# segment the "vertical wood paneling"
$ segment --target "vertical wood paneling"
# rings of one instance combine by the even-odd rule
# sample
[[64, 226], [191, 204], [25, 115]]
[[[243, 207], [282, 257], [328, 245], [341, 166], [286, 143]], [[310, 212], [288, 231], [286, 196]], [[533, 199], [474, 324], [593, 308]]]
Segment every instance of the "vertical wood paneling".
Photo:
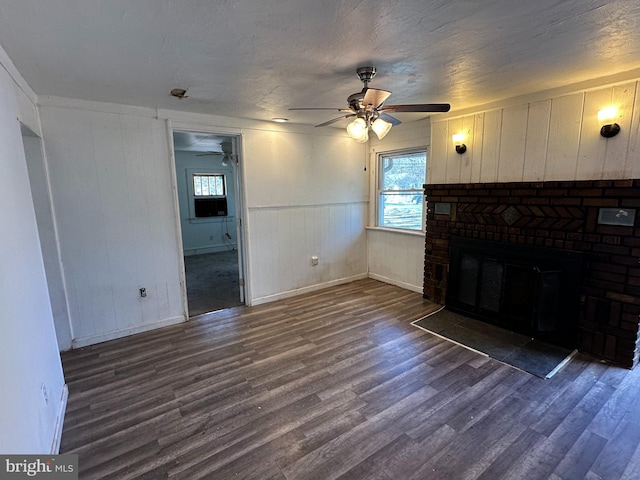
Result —
[[[101, 279], [96, 278], [93, 282], [108, 279], [132, 279], [137, 277], [136, 261], [133, 248], [121, 248], [132, 239], [130, 212], [132, 207], [128, 190], [124, 153], [124, 140], [118, 115], [108, 114], [99, 119], [97, 115], [92, 115], [93, 135], [93, 160], [96, 166], [98, 186], [100, 194], [100, 218], [96, 218], [96, 229], [104, 236], [106, 263], [101, 270], [95, 272]], [[129, 301], [119, 302], [115, 301], [116, 298], [136, 298], [138, 292], [133, 287], [129, 290], [127, 281], [110, 281], [104, 285], [105, 292], [92, 297], [100, 301], [99, 309], [109, 313], [106, 323], [113, 331], [132, 327], [139, 319], [139, 305], [135, 305], [137, 312], [135, 317], [126, 311], [131, 305]]]
[[502, 127], [502, 131], [500, 141], [500, 148], [498, 172], [498, 180], [507, 182], [522, 181], [523, 177], [524, 161], [528, 112], [528, 105], [517, 105], [519, 106], [510, 107], [503, 110]]
[[[637, 81], [558, 97], [457, 118], [432, 122], [432, 151], [440, 153], [432, 158], [430, 183], [458, 183], [571, 180], [582, 180], [640, 178], [640, 101]], [[444, 157], [440, 154], [445, 151], [453, 128], [458, 128], [460, 121], [467, 132], [467, 151], [459, 165], [460, 179], [456, 182], [457, 166], [451, 162], [451, 155]], [[597, 119], [597, 111], [609, 105], [617, 105], [621, 132], [615, 138], [605, 139], [599, 135], [600, 125]]]
[[[250, 208], [251, 234], [250, 244], [252, 263], [252, 291], [257, 302], [265, 298], [354, 276], [366, 274], [367, 269], [366, 240], [365, 227], [367, 216], [367, 203], [333, 204], [311, 206]], [[319, 264], [312, 267], [310, 258], [315, 255], [319, 257]]]
[[640, 82], [636, 82], [635, 93], [635, 99], [633, 105], [633, 110], [632, 121], [630, 127], [630, 135], [629, 144], [625, 168], [625, 178], [640, 178]]
[[[117, 332], [145, 329], [145, 325], [179, 321], [184, 315], [181, 299], [178, 251], [166, 130], [163, 121], [146, 117], [51, 107], [42, 107], [43, 131], [47, 148], [53, 200], [60, 233], [60, 243], [70, 306], [70, 314], [76, 342], [83, 344], [119, 336]], [[147, 298], [139, 298], [140, 287], [147, 288]]]
[[333, 234], [332, 224], [330, 220], [330, 209], [319, 206], [314, 208], [312, 213], [316, 219], [315, 226], [314, 235], [321, 239], [320, 248], [318, 252], [319, 258], [324, 260], [320, 261], [318, 266], [314, 267], [318, 270], [309, 273], [312, 275], [315, 274], [316, 278], [319, 283], [328, 282], [331, 278], [330, 262], [328, 261], [331, 248], [331, 241]]
[[485, 113], [480, 113], [475, 115], [474, 122], [473, 142], [471, 146], [472, 150], [471, 152], [467, 152], [464, 154], [470, 156], [471, 168], [471, 182], [475, 183], [480, 182], [482, 166], [485, 122]]
[[0, 46], [0, 222], [2, 226], [0, 237], [0, 308], [2, 325], [0, 339], [0, 383], [2, 391], [0, 399], [0, 451], [4, 454], [47, 453], [58, 444], [66, 403], [65, 384], [56, 337], [37, 223], [19, 122], [29, 125], [34, 132], [40, 132], [34, 94], [17, 74], [13, 80], [11, 73], [17, 71]]
[[472, 170], [473, 162], [480, 158], [481, 151], [481, 147], [476, 147], [475, 124], [476, 116], [471, 115], [462, 118], [462, 131], [466, 136], [465, 144], [469, 147], [466, 153], [460, 157], [460, 176], [459, 181], [462, 183], [467, 183], [471, 181], [472, 175]]
[[485, 113], [484, 124], [484, 131], [480, 177], [480, 182], [495, 182], [498, 178], [498, 169], [500, 152], [502, 117], [502, 110], [493, 110]]
[[422, 291], [424, 270], [424, 236], [402, 234], [381, 230], [368, 230], [368, 263], [369, 273], [372, 277], [416, 291]]
[[580, 93], [557, 98], [552, 100], [547, 158], [545, 172], [545, 180], [569, 180], [575, 178], [577, 164], [579, 140], [580, 136], [584, 94]]
[[[164, 285], [165, 296], [158, 295], [158, 312], [166, 312], [156, 314], [153, 318], [161, 318], [168, 314], [171, 318], [183, 315], [182, 293], [179, 286], [181, 264], [179, 246], [177, 236], [177, 214], [173, 201], [172, 194], [174, 181], [171, 171], [175, 166], [169, 153], [169, 147], [166, 124], [162, 122], [149, 122], [139, 119], [142, 130], [147, 133], [142, 135], [140, 144], [144, 157], [143, 169], [147, 177], [153, 178], [153, 182], [145, 182], [145, 192], [150, 201], [146, 213], [148, 218], [145, 232], [153, 231], [153, 238], [148, 236], [146, 242], [154, 247], [154, 279], [159, 288]], [[152, 138], [153, 148], [149, 149], [144, 138]], [[166, 185], [172, 188], [157, 188]], [[165, 169], [162, 164], [168, 165]], [[160, 204], [165, 207], [159, 208]]]
[[604, 179], [618, 179], [624, 176], [630, 136], [630, 131], [633, 113], [632, 108], [635, 95], [635, 83], [622, 84], [612, 88], [611, 105], [618, 107], [618, 114], [617, 123], [621, 126], [621, 131], [617, 136], [606, 141], [606, 153], [604, 161], [603, 176]]
[[579, 154], [575, 180], [597, 180], [602, 178], [605, 161], [606, 140], [599, 134], [600, 126], [597, 116], [597, 112], [604, 107], [610, 105], [612, 93], [612, 88], [610, 88], [587, 92], [585, 93], [584, 108], [584, 113], [582, 121], [582, 133], [580, 139]]
[[430, 157], [427, 161], [427, 183], [441, 183], [445, 181], [446, 177], [446, 164], [448, 157], [447, 149], [450, 144], [450, 136], [448, 130], [448, 122], [446, 121], [433, 122], [432, 125], [433, 132], [432, 137], [432, 142], [430, 152]]
[[525, 152], [523, 174], [523, 180], [539, 181], [544, 179], [548, 142], [550, 116], [551, 114], [551, 100], [544, 100], [538, 102], [530, 103], [528, 111], [528, 118], [525, 145]]
[[448, 134], [447, 138], [448, 142], [447, 150], [446, 171], [446, 183], [459, 183], [461, 176], [461, 165], [464, 156], [457, 153], [452, 141], [452, 135], [459, 133], [463, 133], [463, 118], [456, 118], [448, 121]]

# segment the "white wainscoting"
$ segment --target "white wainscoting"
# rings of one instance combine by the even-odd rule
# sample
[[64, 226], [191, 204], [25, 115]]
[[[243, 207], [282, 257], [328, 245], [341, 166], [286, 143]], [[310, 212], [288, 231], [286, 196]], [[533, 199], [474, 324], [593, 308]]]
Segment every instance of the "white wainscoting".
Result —
[[368, 242], [368, 255], [369, 277], [413, 291], [422, 293], [423, 287], [425, 240], [425, 235], [420, 232], [404, 232], [388, 230], [377, 228], [368, 228], [367, 232]]
[[[367, 215], [367, 202], [315, 205], [260, 207], [249, 208], [249, 219], [251, 227], [249, 243], [251, 251], [253, 305], [299, 293], [366, 277], [367, 273], [367, 248], [365, 227]], [[318, 265], [312, 265], [312, 256], [318, 256]]]

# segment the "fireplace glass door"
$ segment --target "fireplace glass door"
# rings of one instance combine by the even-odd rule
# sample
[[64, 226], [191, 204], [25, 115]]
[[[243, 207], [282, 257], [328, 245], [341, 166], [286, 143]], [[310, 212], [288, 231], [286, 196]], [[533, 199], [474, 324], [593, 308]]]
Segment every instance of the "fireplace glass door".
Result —
[[451, 243], [450, 268], [446, 301], [447, 307], [455, 311], [546, 341], [565, 346], [575, 346], [576, 329], [579, 310], [579, 289], [582, 267], [582, 256], [579, 252], [506, 244], [470, 239], [454, 238]]

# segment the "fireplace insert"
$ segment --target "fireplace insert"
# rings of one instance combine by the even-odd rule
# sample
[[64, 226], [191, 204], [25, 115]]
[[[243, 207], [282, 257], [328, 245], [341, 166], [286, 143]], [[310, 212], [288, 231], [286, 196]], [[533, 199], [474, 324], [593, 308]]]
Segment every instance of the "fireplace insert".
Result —
[[450, 245], [450, 260], [446, 299], [446, 304], [449, 309], [547, 342], [571, 348], [575, 347], [580, 306], [580, 294], [583, 260], [580, 252], [457, 237], [452, 237]]

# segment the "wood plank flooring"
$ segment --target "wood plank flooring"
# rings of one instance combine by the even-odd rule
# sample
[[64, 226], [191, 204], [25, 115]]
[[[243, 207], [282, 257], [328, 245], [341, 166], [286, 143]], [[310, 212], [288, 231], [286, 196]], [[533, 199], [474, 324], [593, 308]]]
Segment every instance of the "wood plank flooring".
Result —
[[62, 360], [70, 393], [62, 440], [62, 453], [78, 453], [82, 479], [258, 479], [263, 480], [336, 479], [405, 480], [418, 479], [640, 479], [640, 367], [632, 371], [593, 361], [581, 354], [551, 380], [543, 380], [474, 353], [410, 325], [412, 321], [437, 307], [415, 293], [372, 280], [364, 280], [256, 307], [240, 307], [199, 317], [182, 324], [65, 353]]

